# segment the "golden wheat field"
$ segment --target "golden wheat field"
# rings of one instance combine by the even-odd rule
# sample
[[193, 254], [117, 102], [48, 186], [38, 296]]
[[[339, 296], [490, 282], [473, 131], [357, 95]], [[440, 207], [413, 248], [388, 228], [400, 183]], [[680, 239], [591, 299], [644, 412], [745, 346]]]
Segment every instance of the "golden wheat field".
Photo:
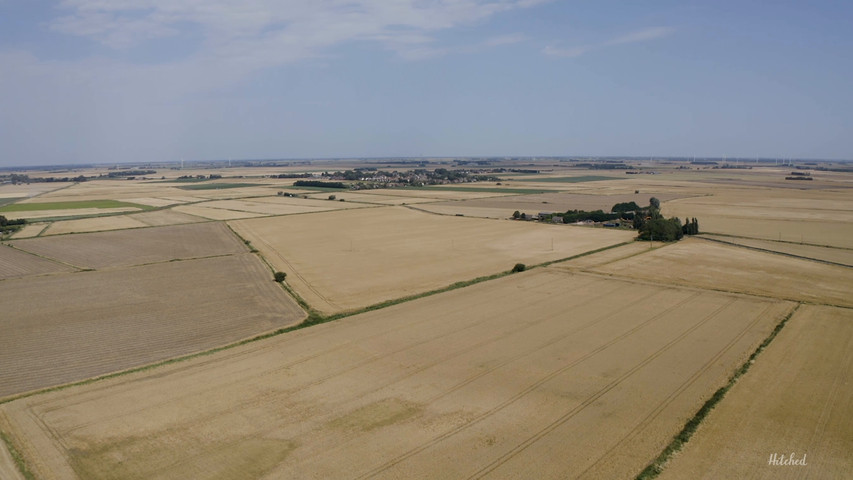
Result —
[[[774, 341], [756, 362], [749, 374], [734, 386], [725, 400], [706, 420], [682, 452], [665, 470], [662, 479], [700, 478], [846, 478], [853, 469], [853, 418], [850, 414], [853, 392], [849, 384], [853, 367], [853, 314], [850, 309], [819, 306], [802, 306]], [[773, 454], [779, 457], [804, 459], [804, 465], [770, 464]]]
[[313, 307], [325, 313], [347, 310], [447, 286], [455, 282], [509, 270], [516, 263], [538, 263], [567, 257], [629, 240], [633, 237], [629, 232], [545, 225], [537, 225], [515, 222], [441, 216], [401, 207], [378, 207], [351, 211], [234, 221], [228, 224], [261, 252], [275, 268], [289, 274], [288, 283]]
[[[646, 479], [653, 465], [667, 478], [840, 478], [851, 469], [853, 390], [849, 384], [853, 302], [853, 174], [817, 171], [812, 182], [785, 182], [790, 166], [729, 170], [648, 161], [631, 173], [583, 169], [548, 160], [500, 175], [499, 181], [425, 187], [352, 190], [298, 188], [280, 173], [314, 174], [359, 166], [353, 160], [257, 167], [165, 169], [147, 180], [93, 180], [81, 183], [0, 185], [0, 204], [122, 201], [139, 205], [105, 216], [101, 208], [46, 211], [15, 212], [34, 220], [0, 245], [0, 479], [38, 479], [533, 478]], [[698, 217], [701, 235], [671, 243], [634, 241], [635, 230], [508, 220], [515, 209], [529, 213], [603, 209], [628, 200], [646, 206], [651, 196], [660, 199], [664, 216]], [[793, 453], [809, 458], [802, 468], [768, 465], [769, 455]], [[287, 274], [281, 285], [273, 281], [276, 270]], [[216, 173], [224, 179], [198, 179]], [[527, 270], [509, 273], [519, 263]]]
[[0, 407], [3, 426], [16, 436], [39, 478], [133, 479], [138, 478], [507, 478], [511, 477], [566, 478], [569, 474], [613, 478], [629, 476], [664, 445], [703, 400], [704, 392], [717, 387], [793, 305], [718, 293], [644, 285], [541, 269], [438, 295], [145, 372], [29, 398]]

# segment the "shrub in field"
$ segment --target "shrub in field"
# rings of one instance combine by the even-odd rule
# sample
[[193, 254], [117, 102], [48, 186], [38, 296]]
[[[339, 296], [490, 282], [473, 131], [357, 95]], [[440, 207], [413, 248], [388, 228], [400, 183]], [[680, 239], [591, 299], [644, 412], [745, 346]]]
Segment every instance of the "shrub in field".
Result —
[[516, 272], [522, 272], [526, 270], [526, 265], [521, 263], [517, 263], [512, 269], [511, 272], [515, 273]]
[[274, 280], [279, 283], [283, 282], [286, 278], [286, 274], [285, 272], [277, 271], [274, 275]]

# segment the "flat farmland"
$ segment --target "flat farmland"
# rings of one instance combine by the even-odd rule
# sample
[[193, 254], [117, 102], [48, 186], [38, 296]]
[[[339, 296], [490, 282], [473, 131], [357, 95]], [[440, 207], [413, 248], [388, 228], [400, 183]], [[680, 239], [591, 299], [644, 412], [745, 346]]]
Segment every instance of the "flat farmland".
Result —
[[136, 265], [182, 259], [231, 254], [248, 252], [248, 248], [234, 236], [223, 223], [209, 223], [157, 227], [79, 234], [43, 237], [10, 241], [16, 248], [82, 268], [100, 268]]
[[701, 232], [718, 233], [763, 239], [787, 241], [847, 248], [853, 248], [853, 202], [850, 189], [835, 191], [804, 191], [793, 189], [754, 188], [750, 189], [720, 187], [714, 196], [679, 199], [667, 202], [662, 206], [662, 211], [666, 216], [691, 217], [699, 218]]
[[[680, 454], [666, 466], [660, 479], [705, 478], [751, 478], [760, 479], [847, 478], [853, 470], [853, 391], [849, 384], [853, 368], [853, 310], [820, 306], [802, 306], [749, 371], [728, 393], [723, 401], [712, 411]], [[770, 457], [773, 453], [788, 458], [793, 453], [796, 460], [806, 456], [806, 465], [768, 465]]]
[[43, 231], [42, 235], [46, 236], [73, 233], [81, 233], [145, 227], [149, 225], [137, 220], [130, 215], [115, 215], [113, 216], [87, 218], [68, 220], [62, 220], [53, 222]]
[[564, 212], [568, 210], [596, 210], [601, 209], [608, 212], [615, 204], [633, 201], [642, 206], [647, 206], [650, 197], [655, 196], [662, 201], [683, 197], [677, 193], [637, 194], [619, 194], [611, 195], [576, 193], [546, 193], [542, 194], [507, 196], [447, 202], [438, 202], [418, 207], [438, 213], [447, 214], [461, 213], [466, 215], [491, 218], [509, 218], [516, 209], [531, 215], [541, 212]]
[[11, 238], [15, 239], [18, 238], [25, 238], [38, 236], [40, 234], [51, 224], [48, 223], [29, 223], [25, 225], [24, 224], [23, 228], [12, 234]]
[[432, 215], [402, 207], [379, 207], [348, 211], [234, 221], [229, 224], [264, 255], [275, 268], [288, 274], [287, 282], [313, 307], [324, 313], [353, 309], [446, 286], [456, 282], [509, 270], [517, 263], [533, 264], [567, 257], [606, 246], [628, 241], [635, 235], [631, 232]]
[[202, 205], [181, 205], [172, 208], [173, 211], [213, 220], [227, 220], [249, 218], [268, 216], [265, 214], [250, 212], [207, 207]]
[[0, 280], [19, 277], [53, 273], [70, 272], [76, 270], [72, 267], [17, 250], [8, 246], [0, 245]]
[[281, 215], [301, 213], [306, 213], [355, 208], [364, 208], [365, 205], [354, 204], [336, 201], [287, 197], [281, 197], [254, 198], [250, 200], [226, 200], [207, 202], [201, 205], [208, 208], [220, 208], [230, 210], [245, 211], [269, 215]]
[[639, 255], [591, 269], [597, 272], [655, 282], [722, 290], [799, 301], [845, 306], [853, 306], [853, 268], [827, 264], [741, 248], [693, 238]]
[[[347, 202], [366, 203], [374, 204], [391, 205], [413, 204], [429, 202], [436, 202], [434, 198], [417, 197], [397, 195], [387, 195], [358, 192], [342, 191], [344, 192], [333, 192], [337, 200], [343, 199]], [[327, 199], [331, 193], [320, 193], [310, 194], [309, 197], [316, 199]]]
[[272, 279], [268, 270], [252, 253], [239, 255], [164, 263], [128, 268], [52, 275], [3, 280], [0, 290], [0, 303], [3, 307], [3, 321], [0, 325], [0, 397], [87, 378], [217, 346], [300, 321], [305, 315], [298, 306]]
[[567, 261], [552, 265], [548, 268], [567, 270], [587, 269], [607, 264], [645, 253], [665, 245], [667, 245], [661, 242], [645, 242], [635, 241], [624, 245], [576, 258]]
[[638, 474], [794, 305], [734, 295], [649, 285], [542, 269], [518, 274], [267, 339], [179, 363], [15, 401], [0, 406], [0, 422], [39, 478], [133, 479], [342, 478], [627, 478]]
[[776, 241], [708, 234], [703, 234], [701, 238], [707, 238], [732, 244], [741, 245], [750, 248], [770, 251], [828, 262], [837, 263], [849, 266], [853, 266], [853, 248], [829, 247]]

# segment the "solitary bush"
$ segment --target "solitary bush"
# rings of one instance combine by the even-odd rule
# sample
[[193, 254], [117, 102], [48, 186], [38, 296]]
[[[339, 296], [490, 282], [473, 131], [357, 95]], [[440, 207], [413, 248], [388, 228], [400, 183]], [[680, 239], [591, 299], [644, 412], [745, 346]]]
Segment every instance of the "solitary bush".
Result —
[[274, 280], [279, 283], [283, 282], [286, 278], [286, 274], [285, 272], [277, 271], [274, 275]]
[[333, 194], [328, 196], [328, 200], [332, 200], [332, 201], [336, 199], [336, 196]]
[[515, 273], [516, 272], [522, 272], [526, 270], [526, 265], [521, 263], [517, 263], [512, 269], [511, 272]]

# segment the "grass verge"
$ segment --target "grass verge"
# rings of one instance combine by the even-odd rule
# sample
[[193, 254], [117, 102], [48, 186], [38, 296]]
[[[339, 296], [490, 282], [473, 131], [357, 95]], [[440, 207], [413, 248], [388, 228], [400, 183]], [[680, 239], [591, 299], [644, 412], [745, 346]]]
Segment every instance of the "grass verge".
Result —
[[8, 435], [1, 431], [0, 432], [0, 439], [4, 443], [14, 462], [18, 470], [26, 480], [35, 480], [35, 477], [29, 469], [28, 465], [21, 454], [15, 447]]
[[703, 405], [664, 449], [646, 468], [637, 475], [636, 480], [650, 480], [656, 478], [663, 470], [666, 464], [675, 453], [679, 452], [690, 439], [702, 422], [738, 380], [742, 376], [747, 372], [757, 357], [773, 340], [784, 327], [787, 322], [796, 312], [802, 304], [798, 303], [776, 326], [773, 330], [742, 365], [732, 375], [726, 385], [718, 389]]
[[151, 210], [155, 207], [128, 202], [124, 202], [115, 200], [93, 200], [91, 201], [77, 201], [55, 202], [29, 203], [17, 203], [0, 207], [0, 213], [5, 212], [23, 212], [53, 210], [68, 210], [90, 208], [102, 209], [113, 208], [137, 208], [144, 211]]

